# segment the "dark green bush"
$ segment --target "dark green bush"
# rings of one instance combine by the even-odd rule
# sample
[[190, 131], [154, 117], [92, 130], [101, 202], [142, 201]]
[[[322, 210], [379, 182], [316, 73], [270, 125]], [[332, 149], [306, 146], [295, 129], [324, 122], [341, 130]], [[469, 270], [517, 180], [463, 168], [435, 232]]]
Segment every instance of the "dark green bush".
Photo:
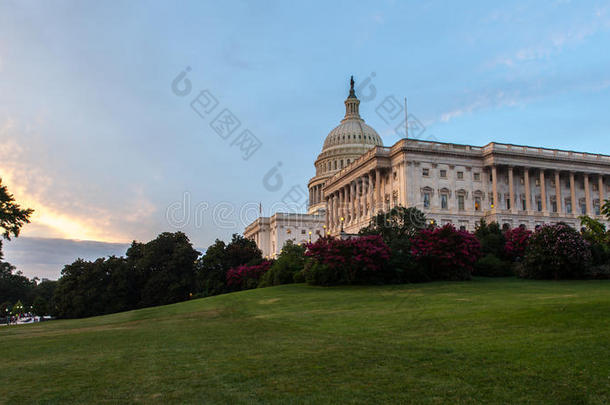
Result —
[[488, 224], [483, 218], [476, 226], [475, 235], [479, 241], [481, 246], [481, 252], [484, 256], [488, 254], [492, 254], [499, 258], [503, 258], [504, 254], [506, 240], [502, 230], [497, 222], [492, 222]]
[[591, 254], [589, 245], [577, 231], [566, 224], [562, 223], [554, 225], [545, 225], [537, 229], [530, 239], [519, 276], [526, 278], [539, 279], [578, 279], [585, 278], [591, 261]]
[[[304, 283], [306, 282], [305, 273], [304, 269], [293, 274], [293, 282], [296, 283]], [[305, 267], [307, 266], [306, 264]]]
[[488, 253], [476, 262], [473, 274], [477, 276], [492, 277], [503, 277], [513, 275], [512, 266], [510, 262], [503, 260], [499, 258], [495, 255], [491, 253]]
[[259, 287], [263, 287], [270, 286], [293, 283], [295, 274], [303, 270], [305, 261], [305, 247], [301, 245], [295, 244], [290, 240], [286, 242], [286, 243], [277, 259], [268, 272], [263, 275], [259, 284]]
[[591, 279], [610, 280], [610, 264], [606, 264], [600, 265], [590, 267], [586, 272], [586, 278]]
[[313, 285], [322, 285], [326, 286], [344, 284], [344, 278], [342, 272], [337, 269], [315, 260], [308, 261], [303, 273], [306, 283]]

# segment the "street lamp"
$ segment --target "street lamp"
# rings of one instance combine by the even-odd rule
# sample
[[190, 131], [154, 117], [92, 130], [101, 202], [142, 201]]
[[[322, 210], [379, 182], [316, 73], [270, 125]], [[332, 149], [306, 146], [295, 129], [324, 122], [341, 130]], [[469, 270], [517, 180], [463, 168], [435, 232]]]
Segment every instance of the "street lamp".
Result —
[[309, 243], [311, 243], [311, 238], [312, 232], [310, 231], [308, 232], [309, 236]]
[[7, 321], [7, 325], [10, 325], [10, 321], [9, 310], [8, 308], [5, 309]]
[[343, 225], [344, 219], [345, 221], [344, 217], [342, 217], [340, 218], [341, 226], [341, 232], [345, 231], [344, 230]]

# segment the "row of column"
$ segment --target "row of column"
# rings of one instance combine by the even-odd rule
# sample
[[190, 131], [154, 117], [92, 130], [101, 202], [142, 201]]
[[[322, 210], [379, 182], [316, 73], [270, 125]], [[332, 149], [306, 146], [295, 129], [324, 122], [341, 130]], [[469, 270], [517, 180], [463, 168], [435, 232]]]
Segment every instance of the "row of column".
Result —
[[324, 184], [317, 184], [319, 185], [312, 186], [309, 190], [309, 205], [317, 204], [323, 200], [323, 190]]
[[[554, 170], [555, 184], [555, 195], [558, 215], [564, 213], [561, 183], [561, 170]], [[545, 169], [539, 169], [540, 194], [541, 198], [542, 212], [548, 215], [547, 202], [547, 193], [546, 186]], [[510, 203], [510, 211], [514, 213], [518, 211], [515, 199], [514, 174], [513, 167], [509, 166], [508, 171], [509, 195]], [[586, 210], [586, 215], [592, 215], [592, 210], [590, 186], [590, 174], [583, 173]], [[526, 211], [531, 211], [531, 193], [529, 168], [523, 168], [526, 207]], [[569, 172], [570, 196], [572, 209], [572, 213], [576, 213], [577, 206], [575, 186], [575, 172]], [[493, 203], [495, 207], [499, 206], [498, 196], [497, 175], [497, 165], [492, 166], [492, 191]], [[598, 181], [598, 188], [600, 204], [605, 200], [604, 179], [603, 174], [596, 174]]]
[[354, 224], [371, 217], [383, 208], [383, 199], [382, 190], [385, 186], [381, 169], [376, 169], [361, 176], [325, 197], [327, 204], [327, 215], [326, 217], [328, 230], [335, 230], [339, 229], [344, 225]]

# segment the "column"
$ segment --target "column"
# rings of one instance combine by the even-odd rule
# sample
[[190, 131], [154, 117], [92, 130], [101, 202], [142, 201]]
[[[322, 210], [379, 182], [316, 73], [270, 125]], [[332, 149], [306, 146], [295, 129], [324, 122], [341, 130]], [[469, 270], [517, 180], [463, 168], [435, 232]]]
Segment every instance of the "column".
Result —
[[356, 198], [358, 195], [357, 191], [358, 183], [357, 184], [355, 180], [351, 183], [352, 190], [351, 195], [352, 193], [352, 203], [351, 207], [352, 213], [350, 216], [352, 223], [356, 223]]
[[367, 190], [368, 194], [368, 198], [369, 208], [367, 211], [367, 215], [368, 217], [372, 217], [374, 212], [374, 206], [373, 208], [374, 200], [374, 191], [372, 177], [372, 173], [371, 171], [368, 175], [368, 188]]
[[575, 191], [575, 177], [574, 172], [570, 172], [569, 174], [570, 188], [571, 201], [572, 209], [572, 215], [576, 216], [577, 214], [577, 205]]
[[380, 177], [379, 186], [380, 188], [379, 193], [380, 197], [379, 204], [379, 208], [380, 212], [386, 211], [385, 210], [385, 195], [386, 183], [385, 174], [381, 173], [381, 170], [380, 172]]
[[601, 210], [604, 205], [605, 200], [604, 179], [603, 174], [599, 174], [598, 177], [598, 188], [599, 192], [600, 208], [600, 213], [601, 215]]
[[341, 218], [345, 216], [344, 209], [344, 192], [343, 194], [344, 189], [339, 187], [338, 192], [338, 196], [339, 200], [338, 205], [339, 203], [339, 209], [337, 219], [337, 223], [338, 227], [340, 226], [341, 222]]
[[512, 213], [516, 213], [515, 195], [514, 190], [514, 182], [513, 171], [513, 167], [508, 167], [509, 192], [510, 206], [511, 204], [510, 210]]
[[497, 189], [497, 168], [494, 164], [492, 167], [492, 191], [493, 207], [492, 209], [496, 210], [499, 206], [498, 196]]
[[540, 169], [540, 180], [541, 198], [541, 202], [543, 215], [547, 214], [546, 193], [545, 173], [544, 169]]
[[345, 209], [345, 223], [347, 223], [349, 218], [350, 221], [351, 219], [351, 205], [352, 199], [351, 201], [352, 196], [351, 191], [351, 183], [349, 183], [344, 187], [346, 196]]
[[332, 198], [333, 211], [332, 214], [333, 218], [332, 225], [331, 225], [333, 229], [336, 228], [337, 221], [338, 215], [338, 202], [337, 193], [333, 191]]
[[327, 204], [326, 223], [326, 229], [329, 231], [332, 223], [332, 210], [333, 212], [332, 200], [331, 198], [327, 196], [326, 199]]
[[355, 180], [356, 192], [354, 195], [354, 218], [356, 222], [360, 221], [360, 206], [361, 202], [360, 195], [362, 184], [360, 181], [360, 177], [359, 177]]
[[524, 168], [524, 182], [525, 190], [526, 208], [525, 206], [527, 212], [531, 211], [531, 194], [530, 183], [529, 168]]
[[586, 209], [586, 215], [591, 215], [591, 201], [590, 190], [589, 179], [589, 175], [585, 173], [584, 176], [585, 199]]
[[555, 170], [555, 192], [557, 209], [557, 213], [561, 215], [563, 213], [562, 202], [563, 202], [561, 190], [561, 181], [560, 174], [559, 170]]
[[409, 202], [408, 199], [408, 190], [407, 186], [408, 186], [406, 178], [407, 178], [407, 166], [404, 160], [400, 165], [399, 174], [399, 202], [403, 207], [407, 207]]
[[380, 175], [380, 170], [376, 169], [374, 173], [375, 173], [374, 189], [374, 198], [375, 202], [374, 207], [374, 214], [378, 213], [380, 209], [381, 196]]

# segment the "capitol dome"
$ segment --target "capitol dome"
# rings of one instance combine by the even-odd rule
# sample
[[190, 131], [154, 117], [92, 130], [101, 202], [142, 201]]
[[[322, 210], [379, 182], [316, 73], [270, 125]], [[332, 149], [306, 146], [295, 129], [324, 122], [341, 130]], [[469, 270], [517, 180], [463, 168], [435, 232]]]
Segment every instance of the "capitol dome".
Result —
[[343, 122], [329, 133], [324, 142], [323, 151], [327, 151], [334, 147], [348, 145], [361, 146], [368, 149], [374, 146], [382, 146], [382, 140], [374, 129], [368, 125], [361, 119], [350, 119]]
[[310, 212], [314, 212], [322, 207], [324, 203], [322, 190], [327, 179], [353, 162], [373, 147], [383, 146], [381, 138], [375, 130], [364, 122], [359, 113], [359, 101], [355, 94], [353, 76], [350, 82], [350, 90], [348, 98], [344, 102], [346, 110], [345, 115], [338, 126], [331, 130], [324, 142], [322, 150], [315, 162], [316, 174], [309, 182], [310, 196]]

